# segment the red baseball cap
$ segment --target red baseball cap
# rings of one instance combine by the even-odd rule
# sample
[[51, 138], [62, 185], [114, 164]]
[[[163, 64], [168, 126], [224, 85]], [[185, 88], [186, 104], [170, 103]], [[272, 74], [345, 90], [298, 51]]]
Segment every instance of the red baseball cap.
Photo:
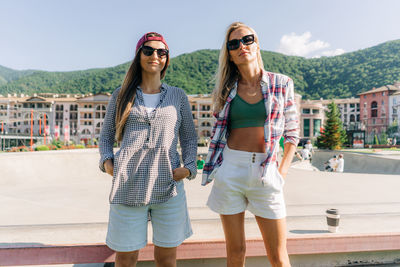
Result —
[[161, 34], [154, 32], [149, 32], [145, 34], [144, 34], [139, 40], [136, 47], [136, 54], [140, 48], [145, 42], [152, 41], [160, 41], [164, 44], [165, 44], [167, 50], [168, 48], [168, 46], [164, 38]]

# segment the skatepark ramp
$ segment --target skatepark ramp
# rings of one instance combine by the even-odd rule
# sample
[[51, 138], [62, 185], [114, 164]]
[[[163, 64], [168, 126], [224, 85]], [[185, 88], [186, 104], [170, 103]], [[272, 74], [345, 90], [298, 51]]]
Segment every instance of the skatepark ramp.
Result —
[[345, 163], [344, 166], [344, 172], [351, 173], [358, 173], [379, 174], [400, 175], [400, 160], [394, 159], [372, 154], [349, 152], [327, 151], [322, 151], [318, 150], [313, 156], [312, 165], [319, 169], [320, 171], [324, 171], [324, 163], [334, 156], [334, 155], [343, 154]]

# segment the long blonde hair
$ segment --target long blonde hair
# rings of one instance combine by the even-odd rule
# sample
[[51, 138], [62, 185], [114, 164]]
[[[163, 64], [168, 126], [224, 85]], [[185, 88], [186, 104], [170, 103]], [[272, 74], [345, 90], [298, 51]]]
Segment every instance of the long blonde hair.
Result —
[[225, 104], [227, 98], [231, 89], [239, 77], [239, 71], [237, 67], [234, 62], [230, 60], [230, 56], [227, 47], [227, 43], [229, 39], [231, 33], [237, 29], [243, 27], [248, 29], [254, 34], [255, 38], [255, 42], [258, 47], [257, 56], [257, 60], [259, 67], [263, 69], [264, 67], [259, 47], [259, 42], [258, 37], [256, 33], [252, 28], [241, 22], [235, 22], [228, 26], [226, 33], [224, 42], [220, 51], [219, 60], [219, 65], [216, 77], [216, 83], [215, 87], [213, 91], [213, 108], [214, 112], [218, 112], [222, 110]]
[[[140, 63], [141, 47], [137, 52], [126, 74], [122, 85], [117, 97], [116, 106], [116, 117], [115, 122], [116, 132], [115, 139], [119, 142], [122, 140], [125, 124], [128, 118], [135, 99], [137, 87], [139, 86], [142, 81], [142, 69]], [[160, 79], [163, 79], [166, 73], [167, 68], [169, 64], [169, 54], [167, 54], [167, 59], [164, 67], [160, 74]]]

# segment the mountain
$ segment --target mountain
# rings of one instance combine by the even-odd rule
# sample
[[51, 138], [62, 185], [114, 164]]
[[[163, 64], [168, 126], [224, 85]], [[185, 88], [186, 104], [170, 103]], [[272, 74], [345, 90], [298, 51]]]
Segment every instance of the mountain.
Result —
[[[377, 87], [393, 83], [400, 80], [400, 40], [386, 42], [373, 47], [332, 57], [325, 57], [309, 59], [266, 51], [261, 52], [266, 70], [286, 74], [293, 78], [296, 92], [303, 94], [303, 99], [334, 98], [341, 98], [355, 96], [359, 93]], [[79, 71], [63, 72], [29, 71], [15, 71], [2, 67], [0, 69], [0, 80], [3, 76], [2, 85], [0, 82], [0, 94], [15, 93], [22, 93], [30, 95], [42, 92], [67, 93], [88, 93], [111, 92], [120, 85], [129, 66], [129, 62], [111, 68], [93, 69]], [[172, 59], [164, 81], [169, 84], [183, 88], [188, 94], [209, 93], [213, 90], [214, 77], [218, 62], [219, 50], [201, 50], [190, 53], [183, 54]]]
[[31, 70], [27, 70], [21, 71], [15, 70], [8, 68], [4, 67], [0, 65], [0, 85], [3, 85], [7, 83], [12, 81], [17, 80], [22, 77], [25, 76], [32, 74], [35, 71]]

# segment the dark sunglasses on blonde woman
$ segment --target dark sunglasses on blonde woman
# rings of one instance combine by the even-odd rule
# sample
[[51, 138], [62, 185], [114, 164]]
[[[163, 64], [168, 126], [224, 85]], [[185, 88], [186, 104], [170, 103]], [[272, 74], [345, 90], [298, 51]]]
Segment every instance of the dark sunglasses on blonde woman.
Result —
[[240, 46], [240, 42], [247, 46], [253, 44], [255, 40], [254, 35], [255, 34], [252, 34], [244, 36], [240, 39], [233, 39], [227, 42], [227, 49], [230, 50], [235, 50], [239, 48]]
[[148, 46], [142, 46], [142, 51], [145, 56], [151, 56], [156, 50], [158, 57], [163, 57], [167, 55], [168, 55], [169, 51], [166, 49], [156, 49], [152, 47]]

